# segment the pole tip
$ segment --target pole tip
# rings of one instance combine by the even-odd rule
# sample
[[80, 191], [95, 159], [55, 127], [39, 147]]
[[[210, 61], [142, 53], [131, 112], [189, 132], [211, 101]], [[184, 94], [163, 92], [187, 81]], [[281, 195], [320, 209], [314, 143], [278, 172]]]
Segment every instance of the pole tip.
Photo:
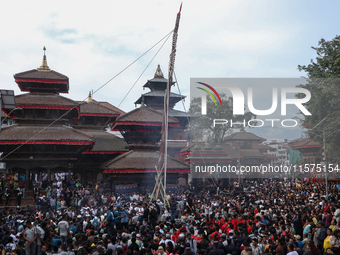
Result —
[[182, 1], [180, 7], [178, 14], [179, 16], [181, 13], [182, 5]]

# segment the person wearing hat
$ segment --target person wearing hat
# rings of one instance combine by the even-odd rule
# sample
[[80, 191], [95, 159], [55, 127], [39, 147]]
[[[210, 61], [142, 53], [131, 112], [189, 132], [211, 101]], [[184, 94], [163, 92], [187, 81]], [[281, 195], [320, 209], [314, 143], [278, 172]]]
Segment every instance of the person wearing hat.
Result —
[[24, 231], [24, 238], [26, 241], [25, 247], [26, 251], [26, 255], [36, 255], [36, 240], [38, 236], [37, 228], [32, 225], [30, 220], [26, 220], [25, 225], [26, 227]]
[[304, 245], [302, 241], [301, 242], [302, 239], [300, 235], [294, 235], [295, 242], [297, 242], [300, 249], [302, 250]]

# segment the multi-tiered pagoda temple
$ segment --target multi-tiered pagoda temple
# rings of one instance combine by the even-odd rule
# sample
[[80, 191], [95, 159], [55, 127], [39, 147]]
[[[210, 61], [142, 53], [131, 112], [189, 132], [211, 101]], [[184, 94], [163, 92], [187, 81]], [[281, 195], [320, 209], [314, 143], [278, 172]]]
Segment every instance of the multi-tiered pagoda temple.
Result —
[[2, 161], [6, 162], [7, 168], [19, 173], [32, 174], [44, 171], [48, 173], [61, 171], [80, 175], [94, 179], [100, 171], [100, 164], [121, 154], [127, 152], [126, 145], [123, 139], [117, 137], [104, 130], [119, 116], [125, 112], [106, 102], [98, 102], [91, 99], [91, 94], [87, 102], [78, 102], [60, 95], [69, 92], [69, 80], [67, 76], [50, 69], [47, 63], [46, 57], [44, 53], [42, 64], [39, 68], [15, 74], [14, 78], [21, 91], [27, 93], [16, 96], [17, 110], [13, 111], [9, 116], [16, 124], [8, 126], [2, 128], [0, 138], [0, 152], [3, 152]]
[[[143, 87], [148, 87], [151, 91], [142, 95], [135, 103], [141, 105], [140, 108], [135, 109], [117, 118], [112, 128], [113, 131], [120, 131], [128, 145], [130, 151], [107, 162], [102, 165], [103, 173], [116, 176], [120, 180], [126, 180], [130, 182], [134, 182], [155, 183], [156, 168], [159, 156], [159, 144], [161, 137], [162, 122], [163, 118], [164, 97], [167, 85], [167, 79], [165, 79], [159, 65], [153, 79], [149, 80]], [[184, 135], [184, 130], [189, 120], [189, 116], [184, 112], [173, 109], [175, 104], [185, 97], [171, 92], [170, 97], [169, 123], [168, 121], [169, 133], [169, 152], [167, 168], [168, 183], [175, 183], [181, 177], [186, 176], [189, 172], [189, 165], [175, 158], [179, 155], [179, 150], [187, 144]]]

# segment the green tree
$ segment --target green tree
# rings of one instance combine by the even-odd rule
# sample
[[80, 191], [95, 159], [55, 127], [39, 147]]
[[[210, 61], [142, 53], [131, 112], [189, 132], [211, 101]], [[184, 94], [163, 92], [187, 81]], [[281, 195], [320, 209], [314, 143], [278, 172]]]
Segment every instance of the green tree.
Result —
[[[191, 116], [197, 116], [191, 119], [190, 125], [191, 131], [195, 139], [199, 139], [206, 140], [210, 142], [218, 143], [222, 142], [224, 137], [230, 133], [235, 127], [230, 128], [230, 122], [231, 118], [235, 124], [235, 122], [241, 122], [246, 121], [246, 123], [251, 119], [255, 119], [256, 115], [246, 111], [244, 115], [233, 115], [233, 99], [229, 97], [225, 94], [221, 93], [220, 95], [222, 102], [223, 106], [219, 105], [215, 106], [215, 103], [208, 96], [207, 101], [207, 114], [201, 117], [201, 98], [192, 98], [189, 111]], [[213, 119], [225, 119], [229, 122], [224, 125], [214, 125]], [[237, 125], [238, 129], [244, 130], [243, 124], [241, 125]], [[257, 125], [254, 121], [251, 125]]]
[[[335, 38], [329, 41], [322, 39], [318, 42], [318, 47], [312, 47], [316, 52], [317, 56], [315, 60], [312, 59], [310, 64], [306, 65], [298, 65], [298, 70], [306, 72], [307, 76], [307, 80], [306, 84], [297, 86], [309, 90], [311, 94], [311, 99], [304, 105], [312, 115], [308, 116], [302, 115], [301, 122], [302, 126], [310, 130], [322, 120], [327, 117], [329, 121], [325, 129], [326, 136], [330, 135], [327, 139], [327, 157], [334, 161], [338, 162], [340, 158], [340, 146], [338, 145], [340, 140], [340, 129], [338, 133], [337, 131], [340, 127], [340, 60], [340, 36], [336, 36]], [[317, 142], [322, 143], [322, 130], [315, 129], [311, 132], [309, 132], [311, 138]], [[297, 98], [302, 98], [305, 96], [297, 93]]]

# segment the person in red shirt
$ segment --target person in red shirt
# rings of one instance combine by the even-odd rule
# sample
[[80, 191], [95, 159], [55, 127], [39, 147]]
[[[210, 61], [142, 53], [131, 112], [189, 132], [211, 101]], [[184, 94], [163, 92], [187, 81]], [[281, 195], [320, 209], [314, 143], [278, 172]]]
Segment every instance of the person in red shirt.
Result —
[[238, 219], [236, 214], [233, 216], [232, 223], [235, 229], [237, 227], [238, 223]]

